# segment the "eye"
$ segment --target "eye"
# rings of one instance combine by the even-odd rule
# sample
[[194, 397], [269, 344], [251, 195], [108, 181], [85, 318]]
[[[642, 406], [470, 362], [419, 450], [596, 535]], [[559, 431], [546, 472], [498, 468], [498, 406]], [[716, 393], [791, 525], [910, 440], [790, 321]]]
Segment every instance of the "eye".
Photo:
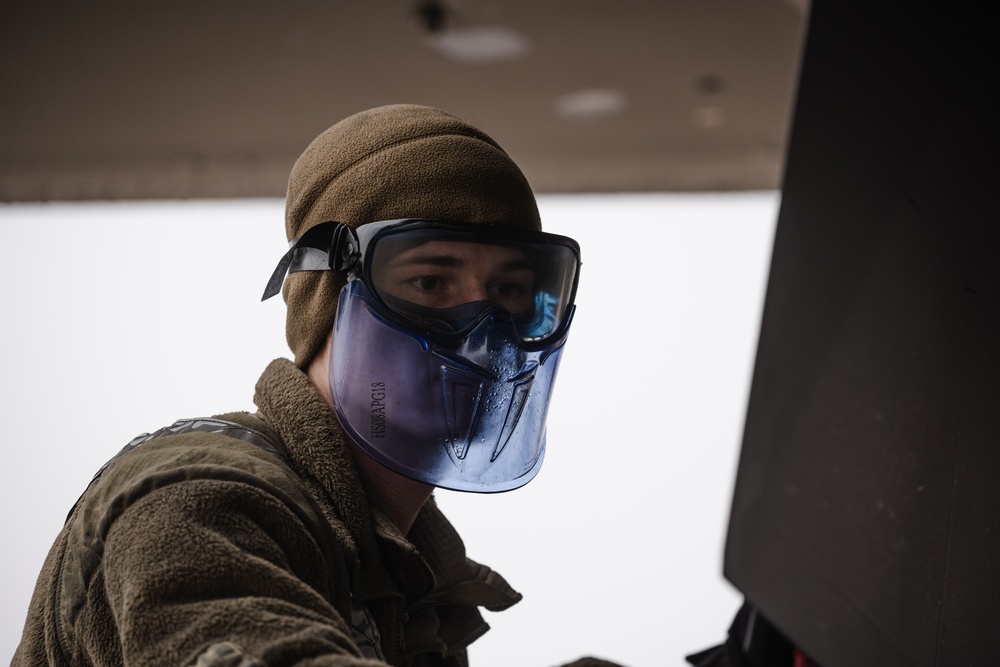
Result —
[[416, 278], [412, 281], [415, 286], [424, 291], [433, 291], [441, 286], [441, 279], [437, 276], [421, 276]]
[[495, 287], [497, 295], [504, 298], [508, 298], [513, 297], [523, 292], [524, 286], [518, 283], [512, 282], [498, 283]]

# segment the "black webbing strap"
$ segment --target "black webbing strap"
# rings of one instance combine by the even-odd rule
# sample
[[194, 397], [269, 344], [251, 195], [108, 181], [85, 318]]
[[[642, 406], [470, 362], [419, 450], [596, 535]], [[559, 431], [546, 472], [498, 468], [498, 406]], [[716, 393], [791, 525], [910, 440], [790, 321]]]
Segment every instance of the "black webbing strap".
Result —
[[97, 471], [85, 490], [69, 510], [67, 521], [75, 510], [83, 496], [113, 462], [128, 452], [145, 443], [158, 438], [195, 432], [223, 434], [252, 444], [264, 450], [277, 454], [287, 461], [287, 454], [281, 443], [276, 443], [260, 432], [242, 424], [217, 418], [180, 419], [171, 425], [150, 433], [144, 433], [131, 440], [128, 444]]

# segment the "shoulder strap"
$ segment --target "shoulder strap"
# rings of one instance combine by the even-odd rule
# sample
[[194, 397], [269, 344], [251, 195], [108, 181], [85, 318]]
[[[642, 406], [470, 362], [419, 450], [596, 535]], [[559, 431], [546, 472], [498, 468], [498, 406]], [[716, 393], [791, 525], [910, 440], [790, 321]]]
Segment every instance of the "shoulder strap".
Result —
[[217, 418], [200, 418], [196, 419], [182, 419], [167, 427], [162, 428], [152, 433], [141, 434], [128, 443], [112, 460], [144, 443], [157, 438], [194, 432], [219, 433], [254, 444], [260, 448], [287, 457], [286, 451], [282, 445], [274, 442], [259, 431], [245, 425], [235, 422]]
[[287, 453], [282, 444], [273, 441], [259, 431], [239, 423], [217, 418], [180, 419], [171, 425], [150, 433], [141, 434], [133, 439], [97, 471], [85, 490], [70, 509], [66, 520], [69, 520], [83, 496], [115, 460], [139, 446], [154, 439], [193, 432], [218, 433], [250, 443], [264, 450], [277, 454], [287, 462]]

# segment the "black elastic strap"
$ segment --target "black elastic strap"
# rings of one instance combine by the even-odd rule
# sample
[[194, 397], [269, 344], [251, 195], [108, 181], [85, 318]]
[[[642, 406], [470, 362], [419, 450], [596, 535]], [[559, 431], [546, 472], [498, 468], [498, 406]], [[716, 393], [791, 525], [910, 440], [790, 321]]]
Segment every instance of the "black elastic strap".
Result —
[[360, 249], [357, 235], [354, 229], [343, 223], [332, 221], [327, 221], [311, 228], [299, 238], [292, 240], [290, 248], [281, 259], [271, 276], [266, 286], [261, 301], [266, 300], [280, 292], [286, 274], [301, 271], [332, 270], [337, 271], [353, 270], [360, 259]]

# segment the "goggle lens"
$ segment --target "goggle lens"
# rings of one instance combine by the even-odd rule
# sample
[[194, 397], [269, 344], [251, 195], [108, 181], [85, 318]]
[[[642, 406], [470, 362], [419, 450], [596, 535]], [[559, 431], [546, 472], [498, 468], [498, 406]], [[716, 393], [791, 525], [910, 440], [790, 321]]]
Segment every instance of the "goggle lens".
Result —
[[541, 341], [559, 331], [571, 308], [579, 260], [575, 244], [562, 237], [533, 233], [540, 238], [534, 241], [491, 235], [478, 225], [473, 231], [462, 226], [436, 224], [423, 228], [418, 224], [406, 224], [375, 234], [364, 250], [364, 273], [369, 286], [388, 309], [401, 318], [431, 332], [448, 334], [459, 333], [489, 313], [502, 311], [510, 315], [524, 341]]

